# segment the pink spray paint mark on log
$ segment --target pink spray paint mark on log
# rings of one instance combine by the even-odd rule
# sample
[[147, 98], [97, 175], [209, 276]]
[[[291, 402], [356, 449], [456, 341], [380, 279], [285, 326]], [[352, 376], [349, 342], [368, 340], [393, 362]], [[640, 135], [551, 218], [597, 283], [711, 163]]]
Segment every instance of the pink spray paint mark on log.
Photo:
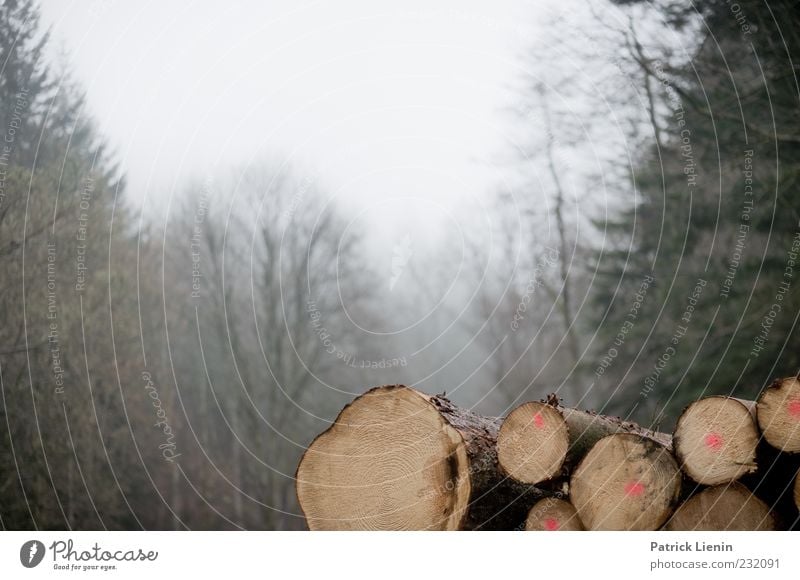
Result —
[[540, 413], [536, 413], [534, 416], [533, 420], [534, 424], [537, 429], [542, 429], [544, 426], [544, 420], [541, 415]]
[[626, 496], [631, 497], [640, 497], [644, 493], [645, 487], [641, 482], [636, 481], [634, 482], [630, 482], [625, 485], [625, 492]]
[[710, 433], [705, 435], [704, 442], [706, 446], [713, 451], [718, 451], [722, 448], [724, 443], [723, 439], [719, 434], [715, 433]]
[[792, 418], [800, 420], [800, 399], [792, 399], [787, 404], [787, 409], [789, 414]]
[[544, 522], [544, 526], [546, 530], [550, 531], [554, 531], [558, 530], [560, 526], [559, 525], [558, 521], [554, 518], [546, 518]]

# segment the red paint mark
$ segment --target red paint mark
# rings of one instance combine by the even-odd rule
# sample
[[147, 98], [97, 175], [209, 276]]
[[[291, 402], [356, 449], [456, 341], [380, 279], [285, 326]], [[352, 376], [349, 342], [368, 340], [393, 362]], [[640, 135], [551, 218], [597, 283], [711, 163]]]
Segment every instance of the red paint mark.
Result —
[[788, 412], [790, 416], [796, 419], [800, 419], [800, 399], [795, 399], [788, 402], [787, 407]]
[[554, 531], [558, 530], [560, 526], [559, 525], [558, 521], [554, 518], [546, 518], [544, 522], [544, 526], [547, 531]]
[[539, 412], [534, 415], [533, 421], [536, 428], [541, 429], [544, 427], [544, 420]]
[[636, 481], [627, 483], [625, 487], [625, 492], [626, 496], [633, 497], [639, 497], [644, 493], [645, 487], [641, 482]]
[[704, 442], [707, 447], [713, 451], [718, 451], [722, 448], [723, 444], [723, 438], [719, 434], [715, 433], [709, 433], [704, 437]]

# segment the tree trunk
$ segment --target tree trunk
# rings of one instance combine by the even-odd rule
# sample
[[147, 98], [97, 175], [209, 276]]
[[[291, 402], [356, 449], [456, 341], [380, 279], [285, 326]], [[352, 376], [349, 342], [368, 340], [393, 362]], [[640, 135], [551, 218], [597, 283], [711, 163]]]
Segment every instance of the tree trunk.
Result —
[[742, 484], [735, 482], [729, 482], [724, 484], [710, 487], [694, 495], [679, 507], [670, 519], [664, 529], [672, 531], [743, 531], [747, 530], [758, 531], [775, 529], [775, 520], [767, 505]]
[[691, 403], [683, 412], [677, 422], [673, 439], [676, 456], [683, 471], [695, 482], [706, 485], [713, 485], [734, 481], [757, 470], [756, 457], [759, 435], [755, 417], [755, 403], [723, 396], [712, 396]]
[[800, 382], [795, 376], [783, 379], [779, 379], [763, 391], [757, 402], [757, 417], [759, 426], [767, 442], [775, 448], [788, 453], [795, 453], [800, 452]]
[[454, 530], [459, 529], [520, 529], [532, 504], [548, 494], [532, 486], [517, 483], [503, 476], [498, 466], [496, 443], [500, 421], [480, 417], [457, 407], [442, 396], [429, 396], [404, 386], [386, 386], [375, 388], [358, 397], [341, 412], [332, 426], [314, 440], [304, 454], [297, 471], [297, 495], [310, 529]]
[[606, 436], [596, 443], [576, 468], [570, 480], [570, 498], [586, 528], [593, 530], [655, 530], [662, 526], [677, 505], [681, 488], [681, 474], [676, 462], [667, 448], [653, 439], [632, 433], [619, 433]]
[[525, 527], [525, 531], [583, 531], [584, 527], [573, 505], [567, 501], [555, 498], [544, 498], [536, 503], [531, 509], [526, 520]]

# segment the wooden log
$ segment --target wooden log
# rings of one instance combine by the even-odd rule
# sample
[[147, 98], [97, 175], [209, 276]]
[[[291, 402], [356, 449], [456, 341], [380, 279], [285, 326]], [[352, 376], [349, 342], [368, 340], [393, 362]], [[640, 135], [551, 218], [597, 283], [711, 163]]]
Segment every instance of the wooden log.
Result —
[[620, 433], [605, 436], [587, 453], [570, 478], [570, 498], [586, 528], [592, 530], [654, 530], [660, 528], [676, 507], [681, 489], [681, 473], [673, 457], [667, 448], [653, 439], [630, 433]]
[[775, 530], [775, 519], [767, 505], [753, 494], [748, 488], [737, 482], [731, 482], [707, 488], [691, 497], [678, 508], [663, 528], [672, 531], [747, 531]]
[[794, 499], [794, 481], [800, 465], [800, 454], [793, 454], [783, 453], [773, 447], [762, 439], [758, 447], [757, 457], [758, 471], [742, 478], [741, 482], [749, 488], [755, 495], [769, 506], [776, 520], [776, 528], [781, 530], [796, 529], [800, 523], [798, 516], [799, 512]]
[[[564, 475], [568, 476], [599, 440], [613, 434], [631, 434], [650, 439], [667, 449], [672, 449], [672, 435], [651, 430], [632, 422], [623, 421], [619, 418], [562, 406], [555, 407], [560, 411], [567, 424], [569, 435], [569, 449], [564, 464]], [[554, 400], [552, 394], [550, 400]]]
[[800, 382], [795, 376], [777, 380], [763, 391], [757, 402], [757, 417], [759, 426], [764, 437], [769, 444], [783, 452], [792, 453], [800, 453]]
[[799, 470], [795, 478], [794, 485], [793, 494], [796, 507], [800, 512], [800, 472]]
[[498, 455], [500, 464], [505, 473], [522, 482], [535, 484], [548, 480], [561, 478], [567, 482], [572, 471], [591, 448], [601, 439], [611, 434], [631, 433], [652, 439], [669, 449], [672, 443], [670, 435], [653, 431], [617, 418], [567, 407], [560, 405], [557, 397], [553, 393], [545, 401], [524, 403], [512, 411], [503, 421], [498, 438]]
[[514, 409], [502, 422], [497, 440], [498, 460], [503, 471], [511, 477], [521, 482], [534, 484], [551, 479], [560, 473], [569, 447], [569, 436], [567, 424], [560, 411], [553, 406], [540, 402], [527, 402]]
[[333, 425], [314, 440], [303, 455], [296, 474], [297, 496], [311, 530], [412, 530], [515, 529], [521, 527], [532, 504], [548, 494], [534, 487], [517, 483], [503, 475], [498, 466], [496, 444], [500, 421], [482, 417], [457, 407], [443, 396], [430, 396], [401, 385], [376, 387], [360, 396], [343, 409]]
[[531, 509], [525, 523], [525, 531], [581, 531], [585, 529], [573, 505], [566, 500], [550, 497], [538, 501]]
[[677, 422], [673, 438], [674, 451], [682, 470], [695, 482], [706, 485], [714, 485], [736, 480], [757, 470], [756, 455], [759, 438], [759, 433], [755, 415], [755, 403], [723, 396], [712, 396], [691, 403], [683, 412]]

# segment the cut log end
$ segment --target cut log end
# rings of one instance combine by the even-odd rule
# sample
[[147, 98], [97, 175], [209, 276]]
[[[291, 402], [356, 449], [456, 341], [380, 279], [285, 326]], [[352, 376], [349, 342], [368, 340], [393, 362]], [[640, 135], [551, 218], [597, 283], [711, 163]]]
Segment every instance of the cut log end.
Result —
[[800, 453], [800, 381], [794, 377], [776, 380], [771, 386], [764, 390], [758, 401], [757, 410], [758, 424], [767, 442], [774, 447], [782, 451], [790, 453]]
[[546, 498], [537, 502], [531, 509], [526, 520], [525, 527], [526, 531], [583, 531], [584, 527], [573, 505], [567, 501], [555, 498]]
[[666, 530], [675, 531], [759, 531], [775, 529], [775, 520], [767, 505], [751, 493], [745, 486], [734, 482], [708, 488], [693, 496], [678, 508], [665, 527]]
[[569, 445], [569, 436], [566, 423], [560, 412], [553, 406], [538, 402], [528, 402], [514, 409], [505, 419], [500, 429], [497, 442], [499, 464], [506, 474], [523, 483], [535, 484], [552, 478], [558, 474], [566, 456]]
[[736, 480], [743, 476], [756, 470], [756, 454], [759, 438], [758, 428], [751, 410], [746, 403], [729, 397], [714, 396], [701, 399], [689, 405], [678, 420], [673, 439], [674, 449], [682, 469], [692, 480], [705, 485], [714, 485]]
[[332, 427], [315, 439], [302, 458], [297, 474], [297, 494], [311, 530], [365, 530], [376, 529], [391, 530], [459, 529], [468, 505], [470, 494], [469, 464], [464, 442], [459, 432], [448, 424], [425, 396], [412, 389], [400, 387], [380, 387], [361, 396], [343, 410]]
[[583, 459], [571, 477], [570, 486], [570, 497], [585, 527], [592, 530], [655, 530], [662, 526], [674, 509], [680, 492], [681, 478], [679, 469], [671, 454], [664, 446], [649, 438], [627, 433], [610, 435], [600, 440]]
[[800, 511], [800, 472], [799, 470], [795, 478], [793, 491], [794, 501], [796, 506]]

